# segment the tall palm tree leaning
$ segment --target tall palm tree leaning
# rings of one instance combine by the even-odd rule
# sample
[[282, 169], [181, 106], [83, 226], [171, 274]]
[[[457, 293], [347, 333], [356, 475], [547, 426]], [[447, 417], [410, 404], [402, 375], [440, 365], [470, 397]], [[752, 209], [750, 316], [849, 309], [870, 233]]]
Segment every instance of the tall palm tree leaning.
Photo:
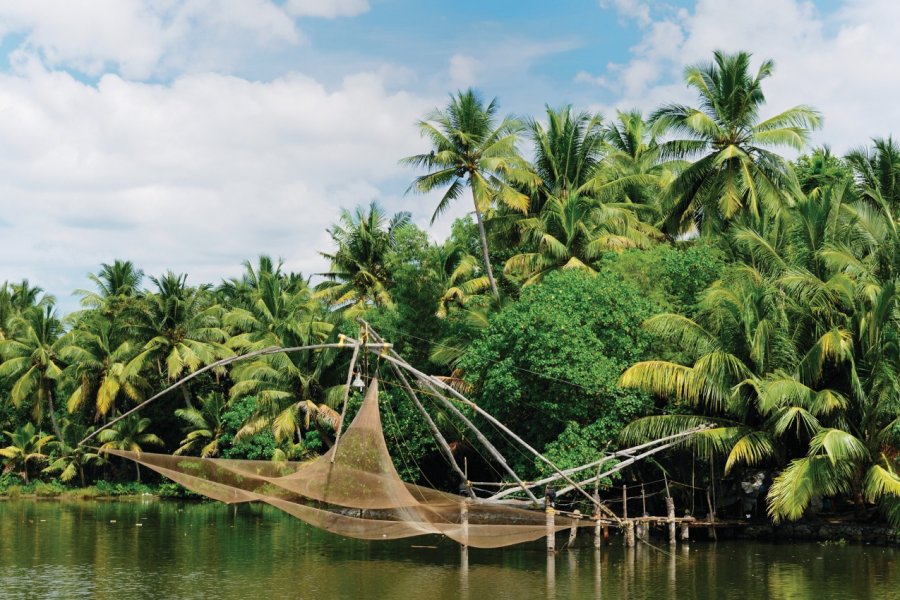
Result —
[[435, 109], [418, 123], [421, 135], [430, 141], [432, 149], [429, 153], [410, 156], [401, 160], [401, 164], [425, 168], [430, 172], [415, 179], [408, 190], [424, 193], [447, 187], [432, 217], [432, 222], [460, 197], [466, 186], [471, 190], [476, 220], [478, 226], [484, 265], [494, 297], [498, 298], [499, 294], [489, 257], [487, 240], [482, 216], [495, 204], [502, 204], [524, 213], [528, 210], [529, 196], [513, 186], [534, 186], [539, 180], [518, 153], [516, 146], [518, 133], [522, 130], [522, 123], [509, 115], [496, 125], [497, 104], [496, 99], [485, 105], [479, 95], [471, 88], [452, 96], [445, 110]]
[[798, 105], [760, 122], [759, 112], [765, 100], [760, 82], [772, 74], [774, 65], [770, 60], [764, 61], [754, 77], [750, 72], [750, 54], [743, 52], [729, 55], [716, 50], [713, 63], [688, 67], [685, 72], [686, 84], [699, 93], [700, 108], [671, 104], [657, 109], [650, 118], [654, 126], [677, 137], [661, 144], [660, 153], [664, 159], [693, 160], [692, 164], [680, 172], [669, 187], [667, 196], [668, 212], [666, 224], [671, 233], [681, 233], [697, 227], [704, 233], [723, 230], [731, 220], [742, 215], [758, 220], [764, 211], [773, 217], [800, 195], [799, 184], [788, 162], [770, 149], [785, 146], [800, 150], [806, 144], [810, 131], [820, 126], [821, 114], [808, 106]]

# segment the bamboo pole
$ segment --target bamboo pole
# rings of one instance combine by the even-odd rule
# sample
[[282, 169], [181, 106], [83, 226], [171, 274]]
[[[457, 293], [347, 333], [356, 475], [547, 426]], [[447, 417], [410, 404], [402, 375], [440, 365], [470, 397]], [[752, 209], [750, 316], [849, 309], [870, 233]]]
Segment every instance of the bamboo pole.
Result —
[[712, 500], [711, 499], [709, 488], [707, 488], [706, 493], [707, 500], [709, 512], [709, 519], [710, 525], [708, 529], [711, 539], [717, 542], [717, 534], [715, 528], [715, 512]]
[[570, 528], [568, 540], [566, 548], [572, 548], [575, 542], [577, 534], [578, 526], [578, 522], [581, 518], [581, 513], [577, 508], [571, 516], [572, 524]]
[[555, 510], [551, 507], [548, 506], [545, 510], [546, 518], [546, 537], [547, 551], [552, 554], [555, 550]]
[[[685, 521], [682, 521], [681, 528], [681, 532], [680, 537], [683, 542], [689, 541], [689, 523]], [[690, 512], [691, 511], [685, 510], [685, 519], [691, 518]]]
[[469, 520], [469, 510], [468, 501], [464, 500], [460, 506], [460, 520], [464, 542], [461, 544], [464, 549], [468, 549]]
[[[596, 461], [584, 465], [563, 470], [562, 474], [571, 475], [592, 468], [600, 466], [614, 458], [625, 457], [634, 457], [634, 452], [666, 442], [690, 436], [708, 428], [704, 426], [700, 426], [633, 447], [611, 453]], [[531, 482], [526, 482], [529, 488], [537, 487], [563, 479], [560, 474], [554, 474], [545, 478]], [[519, 491], [514, 488], [499, 492], [489, 499], [498, 499]], [[584, 485], [595, 478], [580, 483]], [[610, 473], [601, 473], [599, 477], [605, 476]], [[648, 455], [642, 454], [637, 458], [642, 458]], [[670, 447], [675, 444], [668, 444], [666, 448]]]
[[667, 496], [666, 500], [668, 523], [669, 544], [673, 546], [676, 544], [676, 534], [675, 513], [675, 508], [674, 501], [671, 496]]
[[634, 522], [630, 520], [626, 520], [624, 524], [624, 543], [627, 548], [633, 548], [635, 545], [635, 531]]
[[344, 426], [348, 401], [355, 367], [359, 352], [360, 347], [359, 343], [355, 343], [348, 370], [345, 387], [343, 393], [342, 406], [334, 443], [330, 461], [333, 465], [337, 456], [338, 448]]
[[[674, 445], [679, 442], [671, 442], [644, 452], [618, 464], [614, 468], [599, 474], [581, 482], [580, 485], [586, 485], [595, 480], [605, 477], [622, 470], [627, 467], [642, 459], [666, 449]], [[558, 496], [572, 491], [573, 486], [566, 486], [557, 491]]]

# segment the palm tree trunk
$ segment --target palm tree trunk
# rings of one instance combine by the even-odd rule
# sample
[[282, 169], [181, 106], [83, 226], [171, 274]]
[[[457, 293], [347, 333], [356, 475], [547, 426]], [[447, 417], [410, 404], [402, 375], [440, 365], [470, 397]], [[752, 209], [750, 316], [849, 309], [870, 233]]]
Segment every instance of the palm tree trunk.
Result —
[[[484, 264], [494, 298], [499, 300], [499, 293], [493, 272], [489, 257], [487, 240], [484, 225], [481, 214], [476, 202], [475, 209], [475, 214], [478, 227]], [[474, 200], [474, 191], [473, 193], [473, 202]]]
[[86, 487], [86, 481], [85, 476], [84, 469], [83, 465], [79, 465], [79, 472], [81, 484], [81, 487], [84, 488]]
[[191, 409], [195, 409], [192, 403], [190, 394], [187, 388], [187, 385], [182, 385], [181, 388], [182, 393], [186, 408]]
[[135, 462], [136, 471], [137, 475], [137, 483], [141, 483], [141, 479], [140, 464], [136, 462]]
[[55, 405], [53, 399], [53, 394], [52, 390], [48, 389], [48, 395], [47, 393], [49, 408], [50, 418], [52, 427], [57, 438], [60, 442], [64, 439], [58, 424], [55, 413]]

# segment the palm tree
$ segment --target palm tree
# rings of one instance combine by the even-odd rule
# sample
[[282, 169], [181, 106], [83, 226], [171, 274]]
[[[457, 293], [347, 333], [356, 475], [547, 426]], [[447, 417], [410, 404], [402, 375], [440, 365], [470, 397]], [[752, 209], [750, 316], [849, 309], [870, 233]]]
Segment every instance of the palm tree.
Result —
[[17, 408], [24, 402], [31, 402], [34, 422], [42, 423], [45, 410], [49, 413], [54, 432], [58, 439], [62, 437], [57, 421], [54, 397], [56, 383], [62, 372], [63, 364], [59, 353], [63, 344], [63, 328], [51, 304], [47, 304], [42, 308], [38, 307], [13, 316], [9, 321], [9, 335], [0, 342], [0, 355], [3, 359], [0, 369], [0, 378], [14, 380], [10, 393], [10, 399]]
[[29, 463], [44, 462], [48, 457], [43, 451], [45, 447], [53, 441], [53, 436], [36, 432], [34, 425], [29, 422], [15, 430], [2, 432], [10, 439], [10, 445], [4, 448], [0, 448], [0, 456], [7, 458], [4, 472], [18, 471], [27, 485], [29, 481]]
[[114, 322], [119, 330], [123, 330], [128, 323], [121, 322], [128, 311], [134, 309], [136, 301], [141, 296], [140, 285], [144, 276], [143, 270], [139, 269], [130, 261], [124, 261], [116, 259], [112, 264], [102, 263], [100, 271], [96, 274], [89, 274], [88, 278], [95, 286], [95, 290], [77, 290], [76, 294], [81, 296], [81, 305], [89, 309], [97, 309], [106, 317]]
[[[101, 453], [105, 450], [110, 449], [133, 452], [142, 452], [145, 446], [163, 446], [164, 442], [155, 434], [148, 432], [152, 423], [149, 418], [141, 418], [138, 414], [133, 414], [98, 434], [98, 439], [102, 444], [100, 448]], [[135, 462], [137, 481], [140, 482], [140, 464]]]
[[664, 142], [660, 149], [662, 157], [696, 161], [679, 173], [668, 188], [665, 200], [668, 205], [666, 225], [671, 232], [685, 232], [697, 226], [705, 233], [723, 229], [736, 217], [743, 214], [757, 220], [765, 213], [776, 215], [800, 195], [797, 179], [789, 164], [770, 149], [785, 146], [799, 150], [806, 144], [810, 130], [820, 126], [821, 118], [818, 112], [807, 106], [797, 106], [764, 120], [759, 121], [759, 112], [765, 100], [761, 84], [773, 71], [773, 61], [764, 61], [755, 75], [750, 74], [750, 55], [745, 52], [729, 55], [716, 50], [713, 63], [689, 67], [685, 72], [686, 83], [699, 94], [700, 108], [674, 104], [666, 105], [653, 112], [651, 122], [662, 131], [683, 137]]
[[533, 250], [514, 255], [506, 262], [505, 273], [520, 278], [525, 286], [538, 282], [549, 272], [556, 269], [576, 269], [592, 274], [596, 273], [593, 264], [606, 251], [621, 251], [628, 248], [647, 248], [658, 234], [653, 227], [643, 222], [624, 204], [603, 204], [582, 194], [562, 197], [549, 197], [539, 215], [518, 221], [526, 247]]
[[327, 279], [317, 287], [318, 296], [328, 300], [333, 306], [350, 309], [353, 314], [363, 312], [370, 306], [393, 307], [393, 301], [389, 292], [390, 278], [385, 262], [387, 254], [394, 246], [394, 235], [398, 229], [409, 224], [411, 216], [408, 212], [397, 213], [388, 221], [383, 210], [373, 200], [366, 213], [361, 206], [353, 213], [343, 209], [338, 223], [327, 231], [338, 248], [333, 254], [321, 252], [322, 256], [330, 261], [330, 271], [320, 274]]
[[123, 394], [129, 399], [136, 402], [141, 400], [150, 386], [141, 373], [140, 365], [132, 361], [136, 353], [132, 341], [124, 341], [116, 346], [113, 338], [116, 325], [102, 314], [90, 312], [79, 319], [60, 349], [60, 356], [69, 364], [62, 373], [77, 384], [68, 400], [67, 407], [70, 413], [76, 412], [87, 400], [94, 405], [94, 420], [115, 412], [117, 399]]
[[648, 214], [658, 218], [660, 209], [658, 201], [663, 190], [671, 183], [676, 173], [686, 165], [679, 161], [664, 161], [661, 155], [656, 132], [644, 119], [638, 110], [617, 113], [617, 119], [604, 127], [604, 138], [607, 146], [601, 170], [587, 188], [603, 197], [611, 197], [616, 201], [635, 205], [634, 210], [643, 215]]
[[54, 449], [50, 464], [42, 471], [46, 473], [59, 473], [59, 477], [62, 482], [69, 482], [78, 474], [82, 487], [86, 487], [85, 467], [95, 464], [103, 464], [103, 458], [91, 448], [79, 444], [78, 441], [95, 431], [93, 427], [85, 428], [83, 425], [63, 418], [62, 431], [65, 437], [54, 443]]
[[472, 88], [452, 96], [445, 110], [436, 109], [419, 122], [420, 133], [433, 145], [430, 153], [411, 156], [401, 160], [402, 164], [428, 169], [428, 173], [415, 179], [409, 189], [421, 193], [447, 187], [432, 217], [432, 222], [460, 197], [466, 186], [471, 190], [476, 220], [478, 225], [483, 260], [493, 296], [500, 297], [489, 256], [488, 246], [483, 219], [485, 212], [495, 205], [503, 205], [524, 213], [528, 208], [528, 197], [514, 185], [535, 186], [539, 178], [528, 169], [516, 150], [517, 135], [523, 127], [518, 120], [508, 116], [496, 124], [497, 102], [493, 100], [485, 106], [479, 95]]
[[219, 454], [221, 439], [227, 432], [227, 425], [223, 415], [227, 408], [227, 404], [221, 394], [211, 393], [200, 398], [200, 408], [187, 408], [175, 410], [175, 415], [187, 425], [185, 438], [180, 442], [181, 446], [173, 453], [179, 455], [193, 453], [199, 448], [201, 458], [214, 457]]
[[[222, 326], [223, 309], [215, 301], [207, 285], [195, 289], [186, 285], [186, 275], [177, 275], [170, 271], [160, 278], [150, 277], [157, 289], [156, 293], [144, 294], [144, 301], [136, 316], [135, 331], [139, 339], [148, 340], [141, 351], [127, 367], [140, 370], [154, 364], [159, 374], [173, 381], [204, 366], [234, 354], [224, 343], [229, 336]], [[180, 386], [186, 406], [191, 407], [190, 393], [187, 386]]]
[[[256, 412], [238, 433], [238, 437], [257, 433], [270, 425], [278, 441], [299, 434], [301, 421], [309, 402], [317, 406], [323, 401], [336, 401], [344, 386], [330, 387], [322, 383], [335, 357], [335, 352], [324, 351], [313, 353], [276, 354], [263, 356], [235, 365], [231, 373], [234, 383], [229, 392], [231, 400], [254, 396], [259, 404]], [[335, 335], [334, 325], [329, 322], [326, 310], [304, 281], [297, 282], [274, 272], [263, 271], [251, 291], [247, 308], [237, 307], [228, 312], [224, 321], [234, 334], [228, 342], [229, 346], [241, 352], [249, 352], [269, 347], [293, 347], [321, 343]]]

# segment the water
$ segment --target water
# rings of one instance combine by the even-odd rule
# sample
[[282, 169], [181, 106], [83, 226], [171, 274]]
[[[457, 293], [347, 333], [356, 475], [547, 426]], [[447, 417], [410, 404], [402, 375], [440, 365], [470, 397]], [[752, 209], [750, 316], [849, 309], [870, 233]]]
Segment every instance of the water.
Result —
[[157, 502], [64, 502], [58, 501], [0, 501], [0, 598], [121, 599], [162, 598], [311, 598], [470, 600], [565, 598], [839, 599], [900, 598], [900, 551], [875, 546], [725, 542], [694, 542], [671, 553], [642, 546], [628, 552], [617, 542], [597, 553], [589, 547], [561, 551], [549, 559], [540, 544], [496, 550], [469, 550], [466, 558], [455, 543], [433, 537], [386, 542], [347, 540], [314, 529], [269, 507], [241, 505], [235, 515], [234, 508], [215, 503], [204, 504]]

